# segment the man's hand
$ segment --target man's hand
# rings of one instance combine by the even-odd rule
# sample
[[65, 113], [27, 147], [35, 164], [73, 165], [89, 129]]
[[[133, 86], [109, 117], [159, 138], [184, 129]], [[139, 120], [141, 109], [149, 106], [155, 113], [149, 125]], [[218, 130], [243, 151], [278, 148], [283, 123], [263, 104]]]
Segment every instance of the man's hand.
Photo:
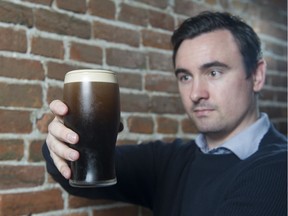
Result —
[[64, 126], [63, 120], [63, 116], [67, 115], [68, 108], [61, 100], [55, 100], [50, 103], [50, 108], [51, 112], [55, 115], [55, 117], [48, 127], [48, 135], [46, 141], [48, 148], [50, 152], [50, 155], [53, 160], [55, 165], [62, 175], [68, 180], [71, 176], [71, 171], [66, 161], [76, 161], [79, 157], [79, 153], [73, 149], [70, 148], [64, 143], [75, 144], [79, 141], [79, 136], [74, 132], [68, 128]]

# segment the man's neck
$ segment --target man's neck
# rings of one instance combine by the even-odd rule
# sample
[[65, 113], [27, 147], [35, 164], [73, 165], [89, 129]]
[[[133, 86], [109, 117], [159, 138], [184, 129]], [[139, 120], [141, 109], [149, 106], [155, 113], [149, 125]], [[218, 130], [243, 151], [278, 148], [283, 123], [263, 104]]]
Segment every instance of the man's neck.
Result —
[[205, 133], [204, 135], [209, 149], [217, 148], [230, 139], [239, 133], [244, 130], [257, 121], [257, 119], [261, 116], [259, 115], [255, 115], [254, 117], [244, 123], [243, 124], [231, 129], [232, 130], [224, 130], [222, 131]]

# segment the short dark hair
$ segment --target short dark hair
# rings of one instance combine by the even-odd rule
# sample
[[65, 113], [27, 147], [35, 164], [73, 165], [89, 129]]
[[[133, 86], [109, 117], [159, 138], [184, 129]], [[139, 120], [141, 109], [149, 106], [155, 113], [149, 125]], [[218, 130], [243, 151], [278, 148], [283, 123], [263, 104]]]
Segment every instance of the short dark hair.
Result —
[[175, 30], [171, 38], [171, 42], [173, 46], [173, 63], [175, 67], [175, 60], [177, 52], [182, 42], [187, 39], [191, 39], [205, 33], [211, 32], [217, 30], [229, 30], [232, 34], [239, 48], [241, 55], [242, 55], [247, 77], [250, 77], [257, 67], [258, 61], [262, 58], [261, 43], [259, 38], [253, 29], [240, 18], [232, 15], [226, 12], [212, 12], [206, 11], [201, 13], [197, 16], [186, 19], [180, 26], [179, 28]]

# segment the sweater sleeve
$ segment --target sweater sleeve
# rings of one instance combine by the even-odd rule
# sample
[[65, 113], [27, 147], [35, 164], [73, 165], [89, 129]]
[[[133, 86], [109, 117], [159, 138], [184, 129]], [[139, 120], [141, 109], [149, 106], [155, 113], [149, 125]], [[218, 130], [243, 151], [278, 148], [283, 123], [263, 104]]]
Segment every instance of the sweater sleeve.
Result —
[[154, 185], [154, 170], [153, 145], [145, 144], [138, 145], [120, 146], [116, 147], [116, 167], [117, 185], [99, 188], [81, 188], [71, 187], [68, 180], [63, 177], [56, 167], [51, 157], [46, 143], [42, 146], [42, 152], [46, 162], [47, 171], [53, 178], [56, 181], [70, 194], [91, 199], [107, 199], [132, 203], [151, 208], [152, 202], [151, 204]]
[[245, 168], [235, 179], [231, 179], [231, 186], [227, 192], [225, 200], [217, 211], [216, 216], [269, 216], [273, 215], [282, 216], [286, 216], [287, 212], [287, 155], [285, 151], [279, 154], [262, 159], [258, 160]]

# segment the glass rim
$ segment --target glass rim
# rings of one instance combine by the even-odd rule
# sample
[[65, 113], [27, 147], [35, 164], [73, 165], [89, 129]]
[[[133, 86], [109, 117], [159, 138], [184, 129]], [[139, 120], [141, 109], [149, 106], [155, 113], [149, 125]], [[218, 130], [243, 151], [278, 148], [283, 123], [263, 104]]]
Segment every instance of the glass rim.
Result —
[[65, 74], [64, 83], [79, 82], [100, 82], [117, 83], [117, 80], [116, 73], [112, 71], [103, 69], [81, 69], [77, 70], [74, 70], [70, 71]]

